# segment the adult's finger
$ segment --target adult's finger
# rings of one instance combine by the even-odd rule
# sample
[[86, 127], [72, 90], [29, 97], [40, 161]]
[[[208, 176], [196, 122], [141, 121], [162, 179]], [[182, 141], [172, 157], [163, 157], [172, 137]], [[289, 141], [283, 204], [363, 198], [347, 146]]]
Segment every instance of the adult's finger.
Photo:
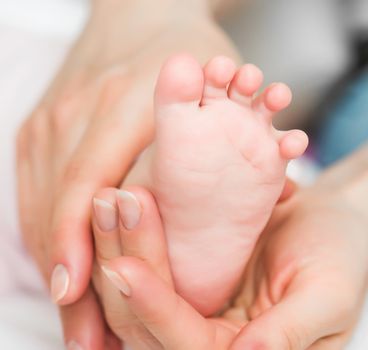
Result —
[[[104, 313], [107, 321], [114, 329], [114, 322], [111, 317], [116, 318], [117, 311], [120, 317], [119, 322], [125, 328], [125, 324], [133, 323], [135, 317], [131, 312], [125, 302], [121, 297], [119, 291], [111, 285], [105, 274], [102, 273], [101, 268], [107, 264], [110, 260], [121, 256], [122, 252], [120, 239], [118, 210], [116, 202], [116, 188], [105, 188], [97, 191], [93, 199], [93, 212], [92, 219], [95, 244], [95, 256], [97, 264], [94, 279], [98, 277], [100, 296], [100, 300], [104, 307]], [[125, 338], [125, 334], [119, 335]]]
[[286, 178], [285, 184], [282, 192], [278, 200], [278, 203], [284, 202], [285, 201], [291, 197], [297, 189], [297, 184], [292, 180], [288, 178]]
[[88, 288], [85, 294], [75, 303], [65, 306], [60, 306], [60, 313], [63, 329], [65, 342], [68, 350], [99, 350], [104, 349], [106, 339], [105, 324], [104, 319], [95, 295], [92, 289]]
[[122, 257], [112, 260], [107, 266], [109, 278], [121, 292], [132, 311], [143, 324], [156, 338], [162, 345], [165, 350], [185, 350], [189, 349], [198, 350], [205, 350], [214, 348], [215, 344], [217, 349], [226, 349], [231, 337], [231, 331], [223, 327], [223, 333], [217, 331], [215, 323], [207, 320], [196, 311], [185, 301], [179, 296], [175, 292], [169, 285], [154, 273], [147, 263], [139, 259], [131, 257]]
[[122, 252], [119, 233], [119, 223], [118, 210], [116, 202], [116, 188], [105, 188], [97, 191], [94, 196], [92, 206], [93, 204], [92, 224], [95, 243], [95, 257], [99, 265], [102, 266], [110, 260], [117, 257], [121, 256]]
[[161, 219], [156, 202], [151, 193], [142, 187], [134, 186], [130, 186], [117, 191], [116, 195], [120, 216], [119, 225], [123, 256], [129, 256], [139, 258], [147, 262], [155, 273], [172, 286], [172, 279], [168, 254], [168, 248]]
[[[49, 258], [51, 281], [51, 288], [54, 301], [63, 305], [76, 301], [83, 293], [89, 282], [91, 273], [93, 256], [90, 229], [90, 205], [93, 195], [97, 189], [107, 185], [117, 185], [139, 152], [149, 142], [152, 129], [143, 117], [134, 119], [128, 110], [111, 111], [103, 109], [101, 113], [110, 112], [114, 114], [106, 117], [97, 118], [88, 129], [83, 140], [71, 160], [57, 195], [52, 216], [50, 244], [51, 250]], [[144, 114], [145, 110], [133, 112]], [[123, 118], [124, 113], [131, 116]]]
[[[124, 190], [118, 190], [110, 188], [99, 190], [94, 197], [94, 209], [93, 222], [97, 262], [106, 274], [102, 274], [100, 279], [101, 285], [101, 296], [107, 320], [114, 330], [127, 342], [135, 348], [161, 349], [157, 341], [137, 319], [118, 289], [112, 284], [108, 278], [109, 273], [105, 268], [109, 261], [124, 254], [141, 258], [147, 262], [156, 272], [160, 276], [171, 284], [170, 268], [167, 253], [167, 248], [161, 220], [157, 206], [151, 194], [141, 187], [130, 187]], [[119, 206], [120, 217], [118, 218], [117, 202]]]
[[[304, 350], [308, 348], [318, 340], [341, 332], [344, 328], [351, 320], [347, 317], [350, 313], [349, 309], [353, 303], [342, 290], [337, 292], [334, 281], [327, 281], [320, 278], [304, 276], [300, 275], [301, 280], [294, 282], [300, 282], [297, 287], [291, 289], [280, 302], [272, 307], [250, 322], [245, 326], [232, 345], [231, 350], [249, 349], [250, 350], [261, 348], [267, 350]], [[318, 275], [323, 276], [328, 274], [318, 271]]]

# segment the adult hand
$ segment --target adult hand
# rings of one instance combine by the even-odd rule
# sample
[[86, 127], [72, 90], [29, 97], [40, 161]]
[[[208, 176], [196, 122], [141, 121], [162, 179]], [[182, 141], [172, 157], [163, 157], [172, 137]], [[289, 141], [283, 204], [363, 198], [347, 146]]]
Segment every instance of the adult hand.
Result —
[[[171, 283], [161, 274], [142, 250], [146, 237], [159, 240], [161, 235], [156, 226], [147, 226], [149, 213], [143, 212], [142, 219], [147, 223], [143, 230], [130, 232], [122, 231], [122, 237], [132, 237], [142, 243], [125, 256], [106, 261], [106, 253], [104, 264], [108, 269], [107, 274], [122, 293], [113, 297], [112, 292], [105, 279], [104, 289], [107, 294], [101, 294], [105, 309], [110, 315], [110, 325], [119, 337], [128, 341], [133, 349], [199, 349], [268, 349], [272, 350], [333, 349], [343, 349], [357, 321], [366, 292], [368, 276], [368, 240], [366, 214], [357, 209], [355, 193], [343, 186], [339, 186], [341, 191], [324, 186], [325, 176], [311, 189], [301, 191], [278, 206], [255, 251], [244, 276], [244, 283], [232, 306], [219, 318], [205, 319], [176, 294]], [[157, 243], [161, 264], [167, 257]], [[119, 310], [129, 310], [129, 317], [124, 313]], [[101, 239], [97, 243], [97, 247], [102, 246]], [[150, 342], [142, 345], [142, 339]], [[105, 300], [103, 295], [110, 295]]]
[[315, 186], [315, 188], [301, 191], [288, 201], [279, 205], [259, 244], [245, 275], [245, 282], [240, 295], [235, 301], [233, 308], [226, 313], [224, 317], [230, 317], [245, 309], [250, 322], [243, 329], [234, 342], [232, 349], [259, 349], [316, 349], [331, 350], [343, 349], [353, 330], [358, 318], [366, 295], [368, 275], [368, 239], [366, 217], [349, 205], [344, 195]]
[[240, 325], [221, 319], [205, 319], [179, 296], [175, 292], [168, 256], [165, 236], [157, 206], [151, 194], [142, 188], [136, 187], [128, 187], [121, 191], [109, 188], [98, 191], [94, 199], [94, 210], [93, 223], [96, 251], [96, 262], [93, 279], [101, 301], [107, 322], [112, 330], [132, 350], [152, 350], [173, 349], [177, 350], [200, 349], [227, 349], [232, 340], [240, 329]]
[[153, 85], [162, 61], [175, 50], [187, 50], [203, 61], [220, 52], [234, 57], [233, 50], [227, 39], [210, 19], [201, 1], [154, 2], [145, 0], [131, 2], [103, 0], [94, 0], [91, 18], [81, 37], [74, 47], [49, 90], [34, 112], [21, 128], [18, 139], [18, 161], [20, 218], [25, 241], [36, 260], [45, 278], [50, 284], [53, 300], [60, 305], [66, 342], [78, 343], [84, 349], [104, 349], [105, 336], [104, 323], [93, 291], [89, 287], [93, 256], [92, 240], [90, 234], [90, 204], [92, 196], [96, 189], [107, 185], [115, 186], [119, 184], [137, 155], [150, 142], [153, 132], [152, 119], [152, 105]]

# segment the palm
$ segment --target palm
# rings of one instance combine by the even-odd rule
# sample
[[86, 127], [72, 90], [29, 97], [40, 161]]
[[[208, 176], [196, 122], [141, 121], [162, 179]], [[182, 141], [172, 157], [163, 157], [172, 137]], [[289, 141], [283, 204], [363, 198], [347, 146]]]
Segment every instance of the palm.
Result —
[[[315, 343], [316, 348], [321, 345], [318, 339], [328, 336], [336, 335], [323, 341], [322, 349], [329, 341], [333, 349], [342, 347], [355, 323], [364, 294], [366, 272], [361, 266], [368, 266], [367, 255], [367, 246], [363, 244], [365, 234], [364, 225], [355, 214], [343, 206], [334, 198], [318, 196], [309, 191], [298, 194], [287, 202], [278, 206], [256, 249], [245, 274], [245, 283], [239, 296], [235, 299], [233, 307], [226, 312], [225, 317], [233, 318], [233, 314], [238, 315], [240, 309], [245, 309], [248, 320], [254, 320], [263, 315], [271, 314], [273, 309], [280, 310], [287, 305], [291, 306], [294, 302], [295, 307], [288, 310], [288, 314], [295, 312], [295, 321], [302, 316], [298, 313], [306, 312], [303, 317], [309, 317], [312, 323], [314, 315], [323, 310], [322, 323], [313, 325], [310, 330], [311, 334], [307, 339], [297, 332], [290, 332], [287, 341], [291, 345], [291, 349], [304, 349]], [[306, 306], [303, 310], [298, 310], [298, 301], [301, 297]], [[322, 329], [328, 323], [329, 329]]]

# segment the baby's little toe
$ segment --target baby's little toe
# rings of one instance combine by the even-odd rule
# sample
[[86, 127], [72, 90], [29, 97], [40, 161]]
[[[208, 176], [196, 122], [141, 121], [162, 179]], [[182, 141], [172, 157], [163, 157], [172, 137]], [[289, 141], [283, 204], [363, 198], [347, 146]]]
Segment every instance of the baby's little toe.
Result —
[[282, 157], [287, 160], [295, 159], [301, 156], [305, 151], [308, 145], [308, 137], [304, 131], [298, 130], [291, 130], [286, 132], [282, 132], [282, 135], [279, 141], [280, 149], [280, 153]]

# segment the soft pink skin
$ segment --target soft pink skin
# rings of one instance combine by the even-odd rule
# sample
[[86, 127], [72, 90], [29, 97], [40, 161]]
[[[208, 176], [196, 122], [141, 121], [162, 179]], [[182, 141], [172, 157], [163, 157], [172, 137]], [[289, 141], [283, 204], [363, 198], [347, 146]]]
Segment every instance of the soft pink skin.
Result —
[[[203, 69], [195, 59], [183, 54], [171, 57], [162, 68], [157, 84], [155, 96], [156, 136], [152, 149], [141, 158], [141, 162], [148, 165], [149, 178], [142, 181], [153, 193], [160, 209], [169, 246], [170, 260], [177, 292], [204, 315], [210, 315], [219, 310], [232, 295], [257, 240], [269, 218], [274, 206], [282, 191], [285, 180], [285, 170], [288, 160], [300, 156], [304, 151], [308, 142], [307, 136], [299, 130], [281, 132], [274, 129], [270, 120], [275, 113], [288, 106], [291, 100], [291, 91], [282, 83], [272, 84], [257, 99], [252, 97], [262, 84], [262, 73], [254, 65], [246, 65], [237, 70], [233, 61], [225, 57], [215, 57]], [[132, 183], [144, 171], [138, 161], [137, 171], [133, 171], [127, 182]]]

